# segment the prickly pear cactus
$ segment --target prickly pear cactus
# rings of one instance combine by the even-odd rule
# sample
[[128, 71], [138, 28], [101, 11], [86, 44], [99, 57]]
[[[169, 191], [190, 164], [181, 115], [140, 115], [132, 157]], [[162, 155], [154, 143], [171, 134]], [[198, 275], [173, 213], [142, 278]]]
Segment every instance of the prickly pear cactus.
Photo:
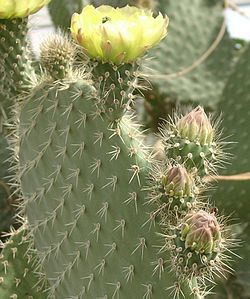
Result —
[[[50, 294], [62, 298], [87, 296], [88, 298], [111, 297], [127, 298], [133, 296], [140, 297], [152, 295], [156, 298], [166, 296], [165, 288], [174, 281], [164, 269], [165, 258], [158, 254], [158, 238], [156, 234], [158, 230], [154, 218], [149, 218], [150, 210], [146, 205], [146, 195], [141, 189], [145, 184], [146, 156], [141, 148], [142, 142], [138, 128], [132, 124], [130, 117], [124, 116], [118, 123], [112, 124], [105, 113], [99, 110], [91, 96], [93, 89], [78, 77], [75, 82], [67, 82], [56, 85], [51, 84], [38, 86], [22, 108], [20, 133], [22, 137], [20, 152], [22, 190], [26, 200], [26, 211], [35, 239], [35, 243], [42, 260], [42, 267], [46, 272], [51, 285]], [[38, 134], [41, 138], [37, 139]]]
[[[10, 169], [17, 171], [12, 181], [14, 186], [18, 185], [23, 198], [19, 205], [19, 217], [25, 224], [25, 228], [13, 233], [12, 238], [7, 242], [3, 251], [1, 295], [10, 298], [26, 298], [80, 299], [84, 298], [123, 299], [131, 298], [154, 299], [163, 298], [170, 299], [183, 298], [202, 299], [211, 296], [210, 290], [217, 277], [228, 277], [235, 244], [234, 233], [240, 226], [229, 227], [222, 211], [212, 206], [203, 192], [207, 189], [207, 177], [215, 175], [222, 163], [224, 141], [220, 144], [220, 131], [200, 105], [187, 113], [169, 119], [160, 127], [158, 137], [161, 144], [161, 160], [155, 158], [156, 152], [145, 143], [145, 135], [133, 109], [137, 94], [148, 88], [142, 84], [141, 75], [142, 56], [167, 35], [168, 17], [164, 15], [153, 15], [150, 11], [128, 6], [118, 10], [108, 6], [95, 7], [88, 5], [79, 13], [72, 14], [71, 27], [72, 40], [67, 34], [54, 35], [42, 44], [40, 58], [41, 76], [27, 76], [28, 72], [18, 71], [17, 78], [21, 74], [28, 78], [28, 87], [25, 92], [21, 92], [15, 106], [15, 149], [17, 165]], [[213, 11], [216, 21], [220, 20], [221, 3], [205, 3], [205, 11]], [[156, 8], [155, 1], [130, 1], [139, 7]], [[191, 8], [200, 14], [201, 2], [197, 0]], [[210, 37], [219, 23], [215, 22], [212, 27], [207, 29]], [[58, 1], [50, 5], [53, 14]], [[205, 47], [209, 43], [206, 39], [199, 48]], [[178, 5], [169, 0], [170, 8]], [[166, 7], [163, 1], [157, 8]], [[64, 25], [61, 16], [55, 23], [60, 22]], [[217, 294], [223, 294], [219, 288]]]

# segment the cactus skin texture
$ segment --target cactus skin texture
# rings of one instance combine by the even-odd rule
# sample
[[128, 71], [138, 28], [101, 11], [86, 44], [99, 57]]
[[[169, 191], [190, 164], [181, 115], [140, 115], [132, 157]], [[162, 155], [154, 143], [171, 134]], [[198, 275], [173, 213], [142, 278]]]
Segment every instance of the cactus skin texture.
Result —
[[11, 183], [10, 178], [11, 173], [10, 169], [12, 158], [12, 153], [9, 147], [9, 141], [6, 137], [9, 132], [8, 127], [4, 126], [13, 114], [12, 107], [18, 95], [26, 88], [25, 85], [27, 82], [27, 76], [32, 75], [33, 71], [29, 55], [31, 54], [27, 50], [27, 42], [26, 38], [27, 30], [27, 18], [23, 19], [16, 19], [10, 20], [0, 19], [0, 78], [1, 76], [0, 85], [0, 150], [1, 170], [0, 175], [1, 183], [0, 206], [0, 234], [9, 230], [11, 225], [17, 226], [14, 219], [14, 215], [16, 209], [14, 205], [18, 194], [12, 195], [11, 194], [13, 190], [10, 190]]
[[15, 224], [15, 214], [16, 210], [14, 206], [16, 200], [16, 196], [10, 194], [12, 193], [10, 189], [8, 176], [9, 177], [11, 173], [10, 168], [10, 164], [8, 160], [12, 155], [12, 153], [8, 145], [6, 138], [3, 134], [0, 134], [0, 162], [1, 166], [0, 173], [0, 234], [2, 235], [3, 232], [7, 232], [11, 226]]
[[59, 28], [63, 30], [67, 30], [70, 23], [71, 18], [72, 14], [76, 12], [80, 13], [80, 12], [82, 8], [82, 0], [73, 0], [69, 1], [65, 0], [52, 0], [48, 5], [49, 12], [53, 22], [56, 28]]

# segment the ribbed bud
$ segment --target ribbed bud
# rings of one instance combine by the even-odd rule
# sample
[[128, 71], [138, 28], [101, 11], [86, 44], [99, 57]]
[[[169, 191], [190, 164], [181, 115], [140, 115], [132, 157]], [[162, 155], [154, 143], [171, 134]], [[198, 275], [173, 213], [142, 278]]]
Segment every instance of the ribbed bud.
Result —
[[164, 187], [166, 194], [170, 196], [180, 197], [180, 198], [184, 197], [193, 196], [194, 184], [194, 182], [190, 174], [188, 174], [184, 166], [180, 165], [178, 165], [170, 168], [166, 175], [167, 176], [164, 176], [162, 180], [162, 184]]
[[198, 106], [189, 113], [183, 117], [177, 122], [176, 126], [178, 130], [181, 137], [184, 138], [188, 139], [189, 141], [193, 141], [198, 142], [202, 145], [206, 144], [210, 144], [213, 140], [214, 136], [214, 130], [209, 119], [201, 106]]
[[209, 213], [205, 211], [201, 210], [197, 212], [191, 212], [183, 219], [183, 223], [181, 231], [181, 238], [185, 243], [185, 249], [189, 249], [196, 252], [200, 253], [209, 254], [215, 251], [218, 244], [221, 240], [221, 231], [220, 226], [218, 222], [214, 213]]

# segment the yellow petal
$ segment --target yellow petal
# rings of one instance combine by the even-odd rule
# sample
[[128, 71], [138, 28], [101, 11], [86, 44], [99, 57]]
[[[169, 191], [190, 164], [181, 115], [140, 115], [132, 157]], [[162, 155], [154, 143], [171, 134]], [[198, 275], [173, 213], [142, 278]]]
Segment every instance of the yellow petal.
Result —
[[41, 9], [44, 6], [50, 2], [52, 0], [0, 0], [0, 18], [2, 19], [15, 18], [22, 18], [34, 13]]

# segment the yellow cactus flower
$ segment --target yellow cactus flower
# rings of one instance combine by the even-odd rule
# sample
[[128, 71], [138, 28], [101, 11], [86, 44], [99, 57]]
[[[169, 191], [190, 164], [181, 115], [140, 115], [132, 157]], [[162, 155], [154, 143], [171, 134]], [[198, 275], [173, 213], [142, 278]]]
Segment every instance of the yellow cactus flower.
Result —
[[52, 0], [0, 0], [0, 19], [5, 19], [22, 18], [34, 13], [41, 9], [44, 6]]
[[89, 57], [105, 62], [109, 62], [118, 64], [135, 61], [138, 57], [142, 55], [149, 49], [158, 43], [167, 33], [168, 17], [161, 14], [153, 18], [153, 13], [149, 10], [145, 10], [134, 7], [127, 6], [122, 8], [115, 8], [105, 5], [95, 8], [91, 5], [87, 5], [83, 9], [81, 14], [73, 14], [71, 22], [71, 32], [74, 39], [83, 47], [84, 51]]

